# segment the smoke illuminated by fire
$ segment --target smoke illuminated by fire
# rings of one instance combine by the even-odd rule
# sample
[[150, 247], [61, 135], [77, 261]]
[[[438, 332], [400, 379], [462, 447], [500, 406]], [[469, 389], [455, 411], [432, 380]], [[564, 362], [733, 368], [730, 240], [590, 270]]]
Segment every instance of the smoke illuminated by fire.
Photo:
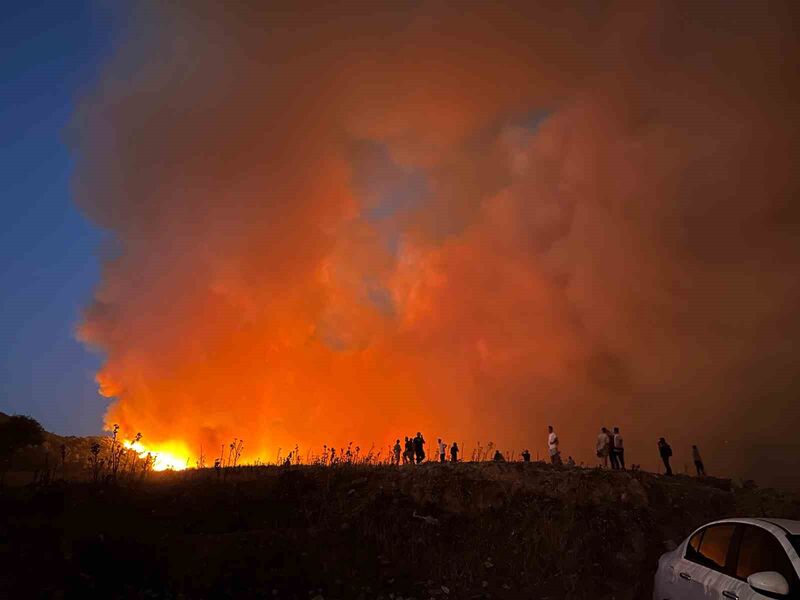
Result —
[[[794, 340], [800, 333], [800, 249], [796, 73], [798, 49], [792, 4], [710, 2], [330, 3], [311, 8], [300, 3], [196, 2], [146, 5], [75, 120], [77, 201], [88, 217], [110, 233], [101, 280], [80, 328], [80, 337], [107, 357], [97, 382], [110, 401], [106, 422], [120, 423], [126, 436], [140, 430], [172, 469], [198, 459], [200, 448], [221, 448], [237, 438], [246, 440], [245, 461], [274, 457], [279, 448], [356, 444], [381, 450], [415, 431], [469, 446], [491, 440], [507, 450], [543, 447], [548, 423], [554, 423], [565, 453], [589, 462], [596, 433], [602, 425], [622, 427], [632, 462], [656, 465], [655, 440], [664, 434], [681, 453], [697, 442], [722, 470], [747, 470], [754, 427], [769, 430], [774, 440], [793, 432], [800, 381]], [[750, 410], [754, 398], [769, 410]], [[714, 433], [725, 430], [729, 448]]]

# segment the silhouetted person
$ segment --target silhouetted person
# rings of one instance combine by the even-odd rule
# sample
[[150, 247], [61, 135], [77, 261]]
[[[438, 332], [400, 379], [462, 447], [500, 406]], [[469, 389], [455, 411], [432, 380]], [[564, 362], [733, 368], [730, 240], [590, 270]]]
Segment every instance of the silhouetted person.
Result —
[[555, 433], [552, 425], [548, 425], [548, 450], [552, 464], [562, 464], [559, 448], [559, 439]]
[[505, 458], [499, 450], [496, 450], [493, 459], [496, 462], [505, 462]]
[[399, 438], [397, 439], [395, 444], [393, 448], [393, 461], [395, 465], [399, 465], [400, 463], [401, 447]]
[[407, 435], [405, 438], [405, 450], [403, 456], [403, 464], [414, 463], [414, 458], [413, 460], [414, 455], [413, 442]]
[[572, 456], [569, 456], [567, 462], [567, 466], [572, 467], [576, 466], [576, 464]]
[[614, 434], [613, 434], [611, 429], [607, 429], [606, 432], [608, 436], [609, 441], [608, 452], [610, 465], [612, 470], [618, 470], [620, 467], [617, 459], [618, 457], [616, 451]]
[[425, 441], [421, 433], [422, 432], [418, 432], [413, 441], [414, 456], [416, 457], [416, 463], [419, 464], [424, 461], [425, 457], [424, 447]]
[[617, 458], [618, 458], [615, 447], [614, 442], [614, 437], [611, 429], [608, 430], [609, 442], [609, 447], [608, 451], [610, 467], [613, 470], [619, 470], [620, 467]]
[[673, 475], [672, 470], [670, 464], [670, 458], [672, 455], [672, 450], [670, 446], [666, 441], [665, 438], [661, 437], [658, 442], [659, 453], [664, 464], [665, 468], [665, 475]]
[[440, 459], [441, 464], [446, 462], [446, 453], [447, 447], [446, 443], [442, 442], [442, 438], [438, 438], [438, 447]]
[[614, 427], [612, 439], [613, 439], [613, 451], [616, 458], [617, 467], [625, 471], [624, 448], [624, 441], [622, 435], [620, 434], [619, 427]]
[[704, 465], [700, 454], [697, 446], [693, 444], [692, 448], [692, 452], [694, 464], [696, 468], [698, 478], [705, 475]]
[[457, 442], [453, 442], [453, 443], [450, 449], [451, 462], [455, 463], [458, 462], [458, 458], [459, 448], [457, 444]]
[[531, 455], [528, 449], [525, 449], [522, 453], [521, 455], [523, 459], [523, 462], [528, 463], [529, 463], [531, 459]]
[[603, 468], [608, 468], [608, 464], [610, 441], [610, 437], [606, 427], [602, 427], [597, 439], [596, 454], [600, 461]]

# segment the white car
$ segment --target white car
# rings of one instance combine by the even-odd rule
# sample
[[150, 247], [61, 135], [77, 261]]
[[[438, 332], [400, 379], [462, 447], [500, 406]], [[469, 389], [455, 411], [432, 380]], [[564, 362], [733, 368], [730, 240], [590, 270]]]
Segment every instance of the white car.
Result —
[[800, 521], [762, 518], [736, 518], [712, 522], [696, 530], [674, 550], [661, 556], [655, 578], [653, 600], [715, 600], [800, 599]]

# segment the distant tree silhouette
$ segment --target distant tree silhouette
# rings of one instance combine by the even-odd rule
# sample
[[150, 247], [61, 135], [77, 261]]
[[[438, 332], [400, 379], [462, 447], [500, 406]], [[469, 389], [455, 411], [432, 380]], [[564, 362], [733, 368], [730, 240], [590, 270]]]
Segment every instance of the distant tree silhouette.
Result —
[[31, 445], [39, 445], [44, 442], [44, 430], [40, 424], [34, 419], [30, 417], [21, 415], [13, 415], [5, 422], [0, 425], [0, 452], [4, 455], [9, 455], [20, 448]]
[[10, 417], [7, 421], [0, 423], [0, 460], [3, 464], [4, 470], [10, 470], [13, 454], [19, 449], [33, 445], [41, 445], [44, 441], [44, 430], [40, 424], [34, 419], [30, 417], [21, 415], [15, 415]]

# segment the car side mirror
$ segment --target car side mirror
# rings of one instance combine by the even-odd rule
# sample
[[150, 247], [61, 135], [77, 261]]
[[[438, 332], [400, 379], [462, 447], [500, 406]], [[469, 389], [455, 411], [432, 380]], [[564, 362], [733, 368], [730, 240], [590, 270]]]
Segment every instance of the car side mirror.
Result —
[[747, 578], [747, 582], [756, 592], [765, 592], [771, 594], [782, 595], [788, 595], [789, 591], [789, 586], [786, 580], [780, 573], [773, 571], [765, 571], [752, 574]]

